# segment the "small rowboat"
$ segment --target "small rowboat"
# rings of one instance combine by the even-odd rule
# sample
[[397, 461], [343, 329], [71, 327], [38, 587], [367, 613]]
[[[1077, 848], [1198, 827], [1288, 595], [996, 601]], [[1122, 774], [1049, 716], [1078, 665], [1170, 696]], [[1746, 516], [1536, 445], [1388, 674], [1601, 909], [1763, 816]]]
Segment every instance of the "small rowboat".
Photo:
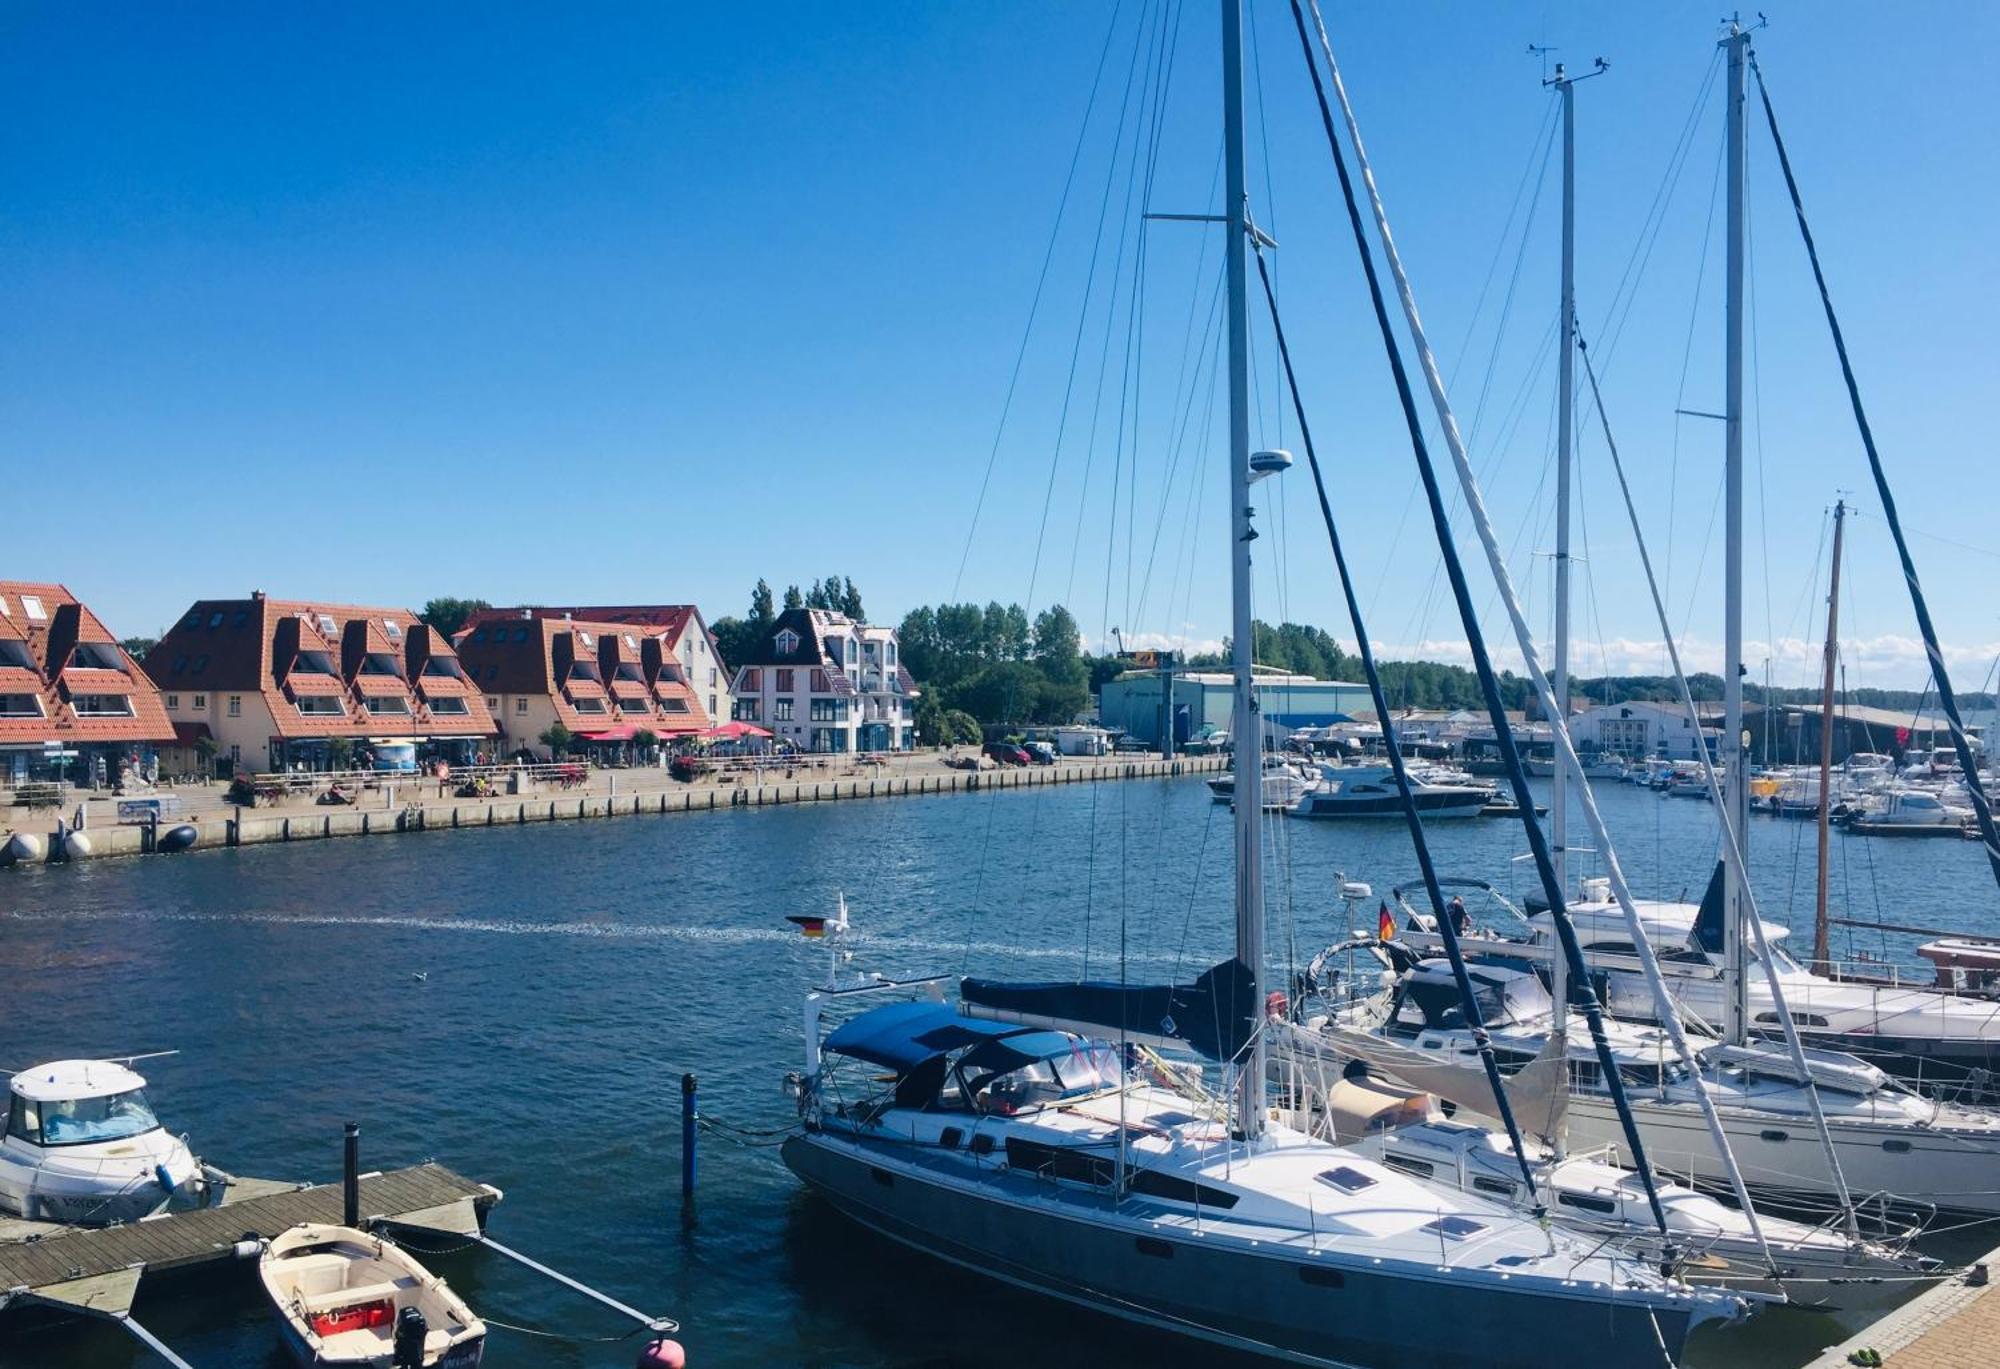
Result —
[[364, 1366], [368, 1369], [472, 1369], [480, 1363], [486, 1327], [463, 1300], [405, 1251], [378, 1236], [348, 1227], [305, 1223], [273, 1238], [260, 1259], [260, 1276], [278, 1314], [289, 1351], [305, 1366]]

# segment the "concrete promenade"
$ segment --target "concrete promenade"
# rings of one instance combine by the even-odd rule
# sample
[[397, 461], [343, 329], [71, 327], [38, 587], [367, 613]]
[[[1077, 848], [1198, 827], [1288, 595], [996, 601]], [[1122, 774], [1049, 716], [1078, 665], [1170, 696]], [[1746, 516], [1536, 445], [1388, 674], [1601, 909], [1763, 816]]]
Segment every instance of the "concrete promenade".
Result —
[[1827, 1349], [1802, 1369], [1849, 1369], [1876, 1361], [1866, 1353], [1872, 1350], [1889, 1369], [1991, 1369], [2000, 1363], [2000, 1292], [1988, 1281], [1989, 1271], [2000, 1264], [2000, 1248], [1976, 1260], [1967, 1273], [1941, 1283], [1881, 1318], [1839, 1345]]
[[[252, 807], [229, 806], [220, 783], [173, 791], [181, 796], [181, 812], [159, 830], [187, 822], [200, 834], [191, 850], [291, 841], [451, 830], [585, 819], [708, 812], [746, 807], [986, 792], [991, 790], [1219, 773], [1228, 766], [1225, 756], [1064, 758], [1056, 764], [974, 771], [946, 767], [937, 752], [923, 752], [871, 766], [802, 764], [755, 774], [717, 774], [685, 784], [659, 768], [593, 769], [584, 783], [570, 787], [538, 782], [525, 793], [473, 798], [453, 797], [456, 780], [384, 777], [353, 806], [322, 806], [307, 795]], [[73, 819], [78, 805], [85, 802], [89, 859], [150, 853], [152, 836], [144, 826], [116, 825], [116, 799], [72, 797], [60, 811], [0, 808], [0, 846], [12, 830], [35, 833], [51, 851], [58, 821]]]

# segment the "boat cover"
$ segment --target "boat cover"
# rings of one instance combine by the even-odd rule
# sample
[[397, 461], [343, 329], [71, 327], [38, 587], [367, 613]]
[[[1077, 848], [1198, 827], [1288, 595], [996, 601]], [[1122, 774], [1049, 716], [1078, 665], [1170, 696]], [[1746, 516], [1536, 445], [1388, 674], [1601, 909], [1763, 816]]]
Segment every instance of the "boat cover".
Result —
[[1691, 933], [1692, 948], [1719, 955], [1724, 949], [1724, 869], [1722, 861], [1718, 861], [1702, 900]]
[[1018, 1025], [963, 1017], [942, 1003], [908, 1002], [880, 1006], [841, 1025], [827, 1037], [823, 1049], [902, 1071], [913, 1069], [932, 1057], [980, 1041], [1019, 1035], [1032, 1030]]
[[1177, 1039], [1210, 1060], [1234, 1060], [1246, 1047], [1261, 1013], [1247, 968], [1232, 957], [1205, 972], [1189, 985], [1130, 986], [1104, 981], [1022, 983], [967, 978], [960, 983], [961, 999], [974, 1007], [1066, 1024], [1088, 1024], [1110, 1032]]

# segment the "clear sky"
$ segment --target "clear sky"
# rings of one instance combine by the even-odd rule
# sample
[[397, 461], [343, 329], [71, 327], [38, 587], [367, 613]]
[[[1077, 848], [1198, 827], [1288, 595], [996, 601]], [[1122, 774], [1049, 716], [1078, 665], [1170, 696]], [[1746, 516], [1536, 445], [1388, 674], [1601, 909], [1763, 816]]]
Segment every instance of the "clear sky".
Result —
[[[1202, 343], [1221, 244], [1211, 228], [1153, 223], [1133, 318], [1138, 212], [1211, 209], [1219, 144], [1215, 6], [1063, 3], [722, 6], [8, 6], [0, 12], [0, 575], [65, 581], [125, 634], [153, 633], [195, 597], [250, 592], [412, 605], [442, 593], [506, 602], [683, 600], [738, 613], [751, 583], [852, 575], [877, 619], [944, 598], [1069, 600], [1088, 635], [1215, 642], [1227, 622], [1219, 406], [1205, 426], [1213, 355]], [[1720, 408], [1719, 91], [1702, 104], [1677, 178], [1668, 169], [1713, 58], [1717, 5], [1465, 3], [1335, 5], [1328, 18], [1418, 294], [1539, 627], [1547, 626], [1557, 171], [1540, 154], [1551, 108], [1531, 41], [1613, 69], [1579, 89], [1579, 317], [1608, 364], [1608, 401], [1696, 663], [1718, 661], [1720, 426], [1673, 410]], [[1816, 3], [1773, 4], [1757, 45], [1789, 137], [1877, 429], [1962, 690], [1984, 681], [1998, 645], [1992, 398], [1999, 121], [1989, 90], [2000, 12], [1984, 6]], [[1440, 598], [1432, 545], [1286, 7], [1253, 0], [1253, 211], [1276, 235], [1279, 289], [1374, 636], [1397, 654], [1456, 655], [1463, 635]], [[1851, 684], [1921, 685], [1915, 635], [1765, 134], [1752, 123], [1753, 339], [1748, 602], [1751, 667], [1793, 685], [1814, 675], [1825, 511], [1841, 488], [1856, 494], [1844, 631]], [[1593, 417], [1583, 416], [1579, 670], [1658, 669], [1662, 658]], [[1348, 636], [1304, 475], [1266, 489], [1258, 613], [1315, 622]], [[998, 424], [1073, 152], [1082, 147], [1004, 430]], [[1260, 324], [1256, 440], [1292, 445]], [[1615, 289], [1636, 257], [1645, 265], [1610, 324]], [[990, 452], [994, 480], [971, 530]]]

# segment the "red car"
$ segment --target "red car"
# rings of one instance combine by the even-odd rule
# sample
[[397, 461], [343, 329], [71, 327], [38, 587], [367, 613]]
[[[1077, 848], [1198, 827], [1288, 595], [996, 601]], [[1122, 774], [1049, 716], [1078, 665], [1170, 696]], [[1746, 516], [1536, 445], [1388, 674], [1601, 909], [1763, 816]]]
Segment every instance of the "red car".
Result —
[[1013, 743], [1001, 741], [988, 743], [984, 748], [984, 754], [999, 764], [1005, 766], [1025, 766], [1030, 764], [1032, 759], [1028, 752], [1022, 747]]

